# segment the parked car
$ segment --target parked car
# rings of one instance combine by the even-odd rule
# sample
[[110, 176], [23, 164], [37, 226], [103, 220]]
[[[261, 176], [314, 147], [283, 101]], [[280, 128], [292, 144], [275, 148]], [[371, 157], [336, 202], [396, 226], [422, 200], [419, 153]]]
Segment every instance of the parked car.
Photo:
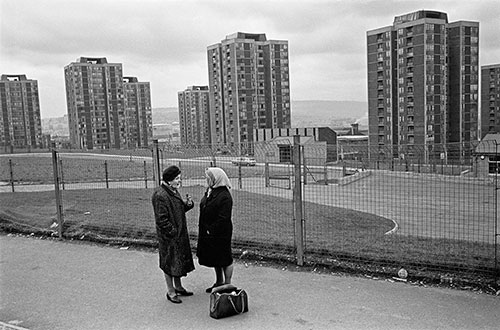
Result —
[[233, 165], [242, 166], [254, 166], [256, 165], [256, 161], [254, 158], [248, 157], [240, 157], [233, 159], [232, 162]]

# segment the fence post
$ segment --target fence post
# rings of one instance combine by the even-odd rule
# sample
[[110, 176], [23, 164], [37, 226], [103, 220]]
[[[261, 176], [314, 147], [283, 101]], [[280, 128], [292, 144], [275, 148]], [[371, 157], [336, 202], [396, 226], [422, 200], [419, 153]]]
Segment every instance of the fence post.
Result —
[[145, 160], [144, 162], [144, 174], [145, 186], [146, 190], [148, 188], [147, 179], [148, 179], [147, 176], [147, 165]]
[[265, 165], [265, 187], [269, 187], [270, 185], [269, 168], [269, 164], [266, 160]]
[[307, 183], [307, 171], [308, 169], [306, 163], [306, 157], [304, 156], [305, 157], [301, 157], [303, 169], [305, 169], [302, 171], [303, 179], [303, 184], [306, 185]]
[[158, 139], [154, 139], [153, 142], [152, 158], [153, 166], [153, 175], [154, 187], [158, 187], [160, 185], [161, 179], [161, 174], [159, 158], [158, 141]]
[[108, 173], [108, 169], [107, 162], [105, 159], [104, 163], [105, 171], [105, 177], [106, 187], [107, 189], [109, 188]]
[[[499, 230], [498, 207], [498, 188], [499, 190], [498, 181], [498, 167], [497, 167], [495, 175], [495, 189], [494, 193], [495, 199], [495, 226], [494, 224], [495, 229], [494, 246], [495, 252], [494, 256], [495, 262], [495, 276], [497, 281], [500, 280], [500, 273], [498, 257], [498, 250], [499, 248], [498, 243], [499, 245], [498, 239], [500, 235]], [[495, 140], [495, 153], [498, 154], [498, 145], [499, 145]]]
[[238, 165], [238, 179], [239, 189], [242, 189], [242, 166], [240, 162]]
[[56, 205], [57, 211], [58, 227], [58, 231], [59, 239], [63, 239], [63, 209], [61, 197], [59, 186], [60, 186], [59, 178], [58, 163], [58, 157], [57, 152], [53, 145], [52, 152], [53, 174], [54, 178], [55, 192]]
[[12, 161], [13, 160], [9, 159], [10, 178], [10, 180], [12, 192], [15, 192], [14, 185], [14, 181], [13, 170]]
[[65, 190], [65, 184], [64, 177], [63, 164], [62, 159], [59, 159], [59, 164], [60, 168], [59, 169], [61, 176], [61, 180], [62, 190]]
[[294, 221], [295, 225], [295, 241], [297, 257], [297, 264], [302, 267], [304, 260], [304, 240], [303, 236], [304, 228], [303, 212], [302, 207], [302, 187], [301, 162], [300, 135], [294, 135], [293, 155], [294, 171], [294, 177], [295, 181], [293, 193], [294, 213], [295, 217]]

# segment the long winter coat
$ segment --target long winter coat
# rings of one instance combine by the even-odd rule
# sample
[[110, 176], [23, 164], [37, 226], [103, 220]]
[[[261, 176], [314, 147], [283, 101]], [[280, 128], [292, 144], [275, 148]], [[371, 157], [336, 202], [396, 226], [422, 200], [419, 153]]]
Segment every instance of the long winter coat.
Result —
[[206, 192], [200, 203], [199, 232], [197, 250], [197, 256], [199, 260], [199, 264], [210, 267], [225, 267], [231, 265], [233, 261], [231, 247], [232, 233], [233, 227], [231, 218], [233, 202], [232, 197], [227, 187], [223, 186], [212, 190], [208, 198]]
[[159, 244], [159, 266], [167, 275], [178, 277], [186, 276], [188, 272], [194, 270], [194, 266], [186, 221], [186, 212], [193, 208], [194, 204], [188, 206], [183, 200], [178, 191], [173, 189], [163, 183], [160, 187], [156, 188], [152, 196], [152, 201], [155, 218], [156, 228]]

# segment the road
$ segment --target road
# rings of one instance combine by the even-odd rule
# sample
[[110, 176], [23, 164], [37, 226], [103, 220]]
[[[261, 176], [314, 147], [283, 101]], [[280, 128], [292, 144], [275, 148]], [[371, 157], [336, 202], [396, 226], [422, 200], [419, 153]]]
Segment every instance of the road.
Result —
[[158, 266], [158, 256], [156, 252], [98, 245], [81, 242], [63, 241], [0, 235], [1, 294], [0, 307], [0, 321], [33, 330], [90, 330], [94, 329], [113, 330], [200, 329], [250, 329], [303, 330], [310, 329], [347, 330], [380, 329], [391, 330], [420, 329], [454, 329], [497, 329], [500, 322], [500, 299], [496, 296], [447, 288], [419, 286], [397, 281], [381, 280], [335, 274], [320, 274], [313, 270], [299, 271], [242, 260], [236, 261], [233, 283], [247, 291], [249, 298], [249, 313], [218, 320], [209, 317], [209, 296], [203, 289], [213, 284], [213, 270], [198, 265], [195, 259], [196, 270], [183, 280], [184, 285], [195, 293], [193, 297], [186, 297], [181, 305], [170, 304], [165, 298], [165, 284]]

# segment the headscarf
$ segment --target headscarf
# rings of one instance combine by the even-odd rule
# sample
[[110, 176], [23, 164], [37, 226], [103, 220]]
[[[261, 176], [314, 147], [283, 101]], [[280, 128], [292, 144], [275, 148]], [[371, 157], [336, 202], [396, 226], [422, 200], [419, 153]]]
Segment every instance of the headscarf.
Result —
[[209, 192], [213, 189], [219, 187], [226, 186], [227, 188], [231, 188], [231, 184], [229, 179], [226, 174], [221, 168], [215, 167], [209, 167], [205, 170], [205, 174], [208, 180]]

